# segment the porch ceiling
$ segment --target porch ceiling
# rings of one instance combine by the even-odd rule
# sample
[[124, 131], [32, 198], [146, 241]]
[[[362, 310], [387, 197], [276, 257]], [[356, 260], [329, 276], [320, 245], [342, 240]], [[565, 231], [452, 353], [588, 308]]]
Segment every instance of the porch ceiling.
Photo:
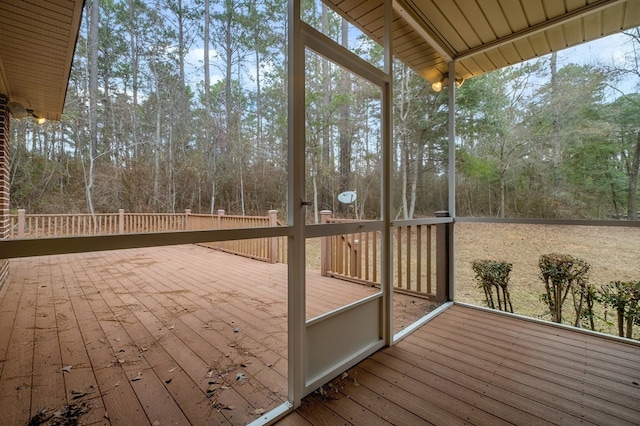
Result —
[[54, 120], [60, 119], [64, 104], [69, 76], [79, 29], [84, 0], [21, 0], [19, 1], [0, 1], [0, 93], [6, 94], [11, 102], [17, 102], [35, 115]]
[[[448, 72], [448, 61], [457, 61], [456, 79], [468, 78], [631, 28], [640, 26], [640, 0], [393, 0], [394, 17], [393, 22], [393, 53], [431, 83], [438, 81]], [[383, 0], [326, 0], [331, 7], [375, 40], [382, 42], [383, 34]]]

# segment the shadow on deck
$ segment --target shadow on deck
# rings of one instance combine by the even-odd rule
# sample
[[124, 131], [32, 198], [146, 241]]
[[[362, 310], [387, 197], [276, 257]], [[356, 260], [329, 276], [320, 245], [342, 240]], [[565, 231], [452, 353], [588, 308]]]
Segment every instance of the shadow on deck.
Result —
[[[282, 264], [269, 264], [215, 251], [195, 245], [177, 246], [16, 259], [10, 262], [10, 277], [0, 292], [0, 424], [36, 424], [40, 421], [80, 420], [84, 424], [246, 424], [287, 400], [287, 266]], [[318, 272], [309, 272], [307, 280], [307, 318], [312, 317], [375, 293], [377, 289], [320, 276]], [[396, 330], [408, 325], [434, 308], [428, 300], [398, 294], [395, 298]]]

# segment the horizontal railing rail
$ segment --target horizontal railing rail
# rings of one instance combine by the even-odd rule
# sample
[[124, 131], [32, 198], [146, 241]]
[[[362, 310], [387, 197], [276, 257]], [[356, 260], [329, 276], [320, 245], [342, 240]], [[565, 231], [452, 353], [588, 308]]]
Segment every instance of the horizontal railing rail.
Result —
[[[128, 213], [121, 209], [116, 213], [78, 214], [26, 214], [26, 210], [20, 209], [17, 214], [9, 215], [10, 227], [9, 239], [31, 239], [38, 238], [90, 236], [183, 231], [264, 227], [280, 226], [277, 220], [277, 212], [272, 210], [265, 216], [241, 216], [225, 215], [225, 210], [218, 210], [216, 215], [193, 214], [188, 208], [184, 213]], [[280, 242], [283, 238], [269, 238], [238, 240], [202, 244], [211, 248], [273, 263], [286, 261], [286, 250]]]

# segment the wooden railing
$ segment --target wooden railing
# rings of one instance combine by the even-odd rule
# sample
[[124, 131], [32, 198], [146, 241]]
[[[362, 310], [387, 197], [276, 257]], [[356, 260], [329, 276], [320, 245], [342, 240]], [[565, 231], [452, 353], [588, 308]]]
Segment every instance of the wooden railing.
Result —
[[[10, 215], [11, 232], [9, 238], [35, 238], [144, 233], [174, 231], [264, 227], [280, 226], [277, 220], [277, 212], [272, 210], [265, 216], [242, 216], [226, 215], [222, 209], [215, 215], [192, 214], [189, 209], [183, 213], [169, 214], [125, 213], [123, 209], [117, 213], [95, 214], [41, 214], [27, 215], [24, 210], [19, 210], [17, 215]], [[395, 290], [433, 296], [440, 300], [446, 297], [447, 266], [446, 259], [448, 252], [448, 223], [421, 224], [393, 227], [393, 281]], [[379, 232], [360, 232], [352, 234], [337, 235], [321, 238], [320, 268], [322, 276], [329, 276], [370, 285], [381, 285], [381, 237]], [[272, 263], [287, 263], [287, 246], [286, 237], [272, 237], [230, 241], [221, 241], [201, 244], [211, 248]], [[331, 218], [331, 212], [323, 211], [321, 215], [321, 223], [353, 222], [353, 220]]]
[[[437, 261], [443, 262], [447, 254], [447, 224], [416, 224], [418, 225], [393, 226], [393, 281], [395, 290], [425, 295], [439, 299], [447, 298], [439, 284], [446, 282], [446, 274], [442, 266], [438, 268]], [[379, 232], [361, 232], [352, 234], [336, 235], [323, 238], [321, 253], [321, 275], [334, 277], [370, 285], [380, 285], [381, 245], [381, 236]], [[321, 216], [321, 223], [338, 223], [353, 222], [354, 220], [331, 218], [331, 212], [324, 212]]]
[[26, 214], [25, 210], [19, 209], [17, 215], [10, 215], [10, 238], [31, 238], [64, 237], [99, 235], [109, 235], [129, 233], [176, 231], [185, 229], [186, 217], [190, 214], [188, 210], [184, 213], [173, 214], [167, 213], [125, 213], [122, 209], [117, 213], [83, 214]]
[[[218, 210], [216, 215], [193, 214], [188, 208], [184, 213], [127, 213], [120, 209], [118, 213], [90, 214], [27, 214], [22, 208], [17, 215], [10, 215], [10, 238], [32, 238], [65, 237], [180, 231], [279, 226], [276, 211], [269, 211], [268, 216], [237, 216], [225, 215], [224, 210]], [[202, 244], [212, 248], [273, 263], [286, 261], [286, 253], [278, 238], [262, 238], [245, 240], [216, 242]]]
[[[218, 210], [217, 216], [192, 214], [188, 216], [187, 230], [216, 229], [251, 228], [254, 227], [272, 227], [279, 226], [277, 219], [277, 211], [271, 209], [268, 213], [268, 216], [243, 216], [225, 215], [225, 210]], [[286, 263], [284, 256], [280, 256], [281, 249], [279, 249], [279, 238], [274, 237], [272, 238], [250, 239], [245, 240], [225, 241], [201, 244], [215, 249], [273, 263]]]

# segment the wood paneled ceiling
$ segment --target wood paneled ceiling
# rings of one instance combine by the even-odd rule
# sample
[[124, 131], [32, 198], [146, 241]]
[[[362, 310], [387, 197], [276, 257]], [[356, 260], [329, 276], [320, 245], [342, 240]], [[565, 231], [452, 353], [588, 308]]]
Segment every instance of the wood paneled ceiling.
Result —
[[54, 120], [59, 120], [63, 109], [67, 87], [81, 19], [83, 0], [0, 0], [0, 93], [6, 94], [11, 102], [20, 103], [26, 110], [32, 110], [34, 115]]
[[[448, 61], [457, 61], [456, 79], [468, 78], [631, 28], [640, 26], [640, 0], [393, 0], [393, 53], [431, 83], [438, 81], [448, 72]], [[325, 0], [333, 9], [381, 44], [383, 35], [383, 0]]]

